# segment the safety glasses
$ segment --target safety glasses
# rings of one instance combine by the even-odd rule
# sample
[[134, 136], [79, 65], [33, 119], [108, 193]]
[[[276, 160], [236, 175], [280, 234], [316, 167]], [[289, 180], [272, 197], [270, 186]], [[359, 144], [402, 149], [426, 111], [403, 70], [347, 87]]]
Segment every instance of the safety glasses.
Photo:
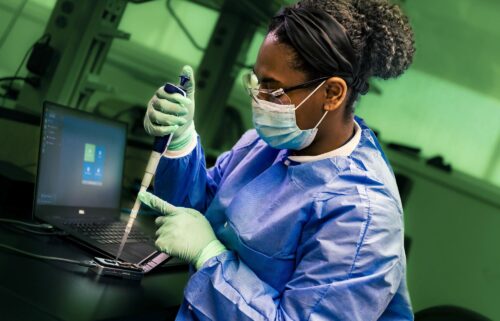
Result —
[[253, 71], [248, 71], [242, 76], [243, 85], [252, 99], [257, 100], [257, 99], [264, 100], [274, 103], [284, 105], [291, 105], [291, 100], [287, 94], [288, 92], [299, 89], [307, 88], [319, 83], [320, 82], [330, 78], [330, 76], [327, 76], [308, 81], [304, 83], [298, 85], [285, 88], [271, 89], [263, 89], [257, 77]]

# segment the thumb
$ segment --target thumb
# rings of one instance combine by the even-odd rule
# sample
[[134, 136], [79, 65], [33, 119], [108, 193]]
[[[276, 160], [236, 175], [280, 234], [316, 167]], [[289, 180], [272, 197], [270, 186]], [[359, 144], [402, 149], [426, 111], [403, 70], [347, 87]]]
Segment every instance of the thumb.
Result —
[[162, 213], [164, 215], [170, 215], [174, 213], [177, 209], [178, 208], [156, 196], [148, 192], [144, 191], [140, 191], [138, 195], [138, 197], [141, 201], [143, 203], [153, 209], [157, 211]]
[[184, 84], [183, 88], [185, 89], [188, 96], [191, 100], [193, 100], [195, 91], [195, 83], [194, 72], [191, 66], [187, 65], [183, 67], [181, 74], [181, 76], [188, 78], [190, 79]]

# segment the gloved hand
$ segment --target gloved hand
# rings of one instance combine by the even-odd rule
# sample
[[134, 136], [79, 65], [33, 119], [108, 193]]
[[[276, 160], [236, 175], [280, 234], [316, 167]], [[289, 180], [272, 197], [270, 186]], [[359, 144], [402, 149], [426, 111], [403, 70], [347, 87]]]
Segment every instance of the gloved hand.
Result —
[[188, 97], [184, 97], [179, 93], [171, 94], [164, 91], [163, 87], [159, 88], [155, 94], [149, 102], [144, 120], [144, 125], [146, 132], [150, 135], [162, 137], [170, 134], [174, 135], [168, 150], [180, 150], [184, 147], [189, 144], [194, 135], [196, 135], [193, 121], [195, 106], [194, 98], [195, 88], [194, 72], [190, 66], [184, 66], [182, 70], [181, 75], [189, 77], [189, 81], [184, 86]]
[[210, 224], [204, 216], [199, 212], [193, 209], [180, 207], [176, 207], [148, 192], [141, 191], [138, 196], [143, 203], [165, 215], [157, 218], [156, 223], [159, 228], [156, 232], [157, 238], [155, 243], [159, 250], [171, 255], [182, 259], [193, 264], [197, 269], [201, 268], [207, 260], [220, 254], [226, 250], [225, 246], [217, 239]]

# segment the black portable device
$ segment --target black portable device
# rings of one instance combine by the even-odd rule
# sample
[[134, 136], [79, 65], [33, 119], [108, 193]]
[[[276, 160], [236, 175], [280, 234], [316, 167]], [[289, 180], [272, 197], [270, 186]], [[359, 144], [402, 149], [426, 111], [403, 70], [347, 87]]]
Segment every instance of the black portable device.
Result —
[[[127, 131], [126, 124], [114, 121], [53, 103], [45, 102], [42, 118], [39, 158], [34, 201], [34, 217], [48, 223], [66, 232], [71, 239], [91, 249], [102, 257], [110, 259], [116, 257], [126, 224], [122, 219], [120, 213], [121, 190], [123, 174]], [[162, 264], [170, 257], [166, 254], [158, 252], [154, 244], [154, 233], [135, 225], [132, 229], [118, 260], [97, 261], [96, 270], [102, 274], [119, 273], [115, 269], [138, 265], [144, 274]]]
[[110, 276], [122, 278], [126, 279], [139, 280], [144, 276], [144, 271], [139, 265], [131, 263], [119, 261], [118, 260], [95, 257], [92, 262], [95, 266], [89, 267], [89, 271], [93, 272], [100, 276]]

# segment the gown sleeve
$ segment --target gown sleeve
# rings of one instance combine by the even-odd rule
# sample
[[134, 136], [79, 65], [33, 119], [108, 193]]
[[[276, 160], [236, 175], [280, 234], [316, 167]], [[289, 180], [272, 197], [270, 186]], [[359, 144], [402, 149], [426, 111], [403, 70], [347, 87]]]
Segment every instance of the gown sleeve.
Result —
[[302, 236], [296, 252], [296, 267], [292, 276], [281, 293], [260, 279], [236, 253], [228, 251], [207, 261], [202, 268], [191, 277], [185, 290], [185, 301], [181, 307], [177, 320], [308, 320], [346, 320], [363, 321], [378, 320], [399, 288], [404, 278], [404, 258], [401, 216], [395, 203], [382, 195], [376, 195], [369, 201], [360, 202], [359, 197], [346, 195], [326, 202], [314, 203], [311, 219], [304, 225]]
[[217, 190], [226, 165], [232, 153], [231, 151], [224, 153], [218, 157], [215, 166], [209, 169], [206, 168], [205, 157], [204, 151], [198, 137], [196, 146], [190, 153], [182, 157], [174, 158], [162, 157], [157, 168], [154, 180], [154, 194], [174, 205], [184, 207], [193, 208], [203, 213], [211, 202]]

